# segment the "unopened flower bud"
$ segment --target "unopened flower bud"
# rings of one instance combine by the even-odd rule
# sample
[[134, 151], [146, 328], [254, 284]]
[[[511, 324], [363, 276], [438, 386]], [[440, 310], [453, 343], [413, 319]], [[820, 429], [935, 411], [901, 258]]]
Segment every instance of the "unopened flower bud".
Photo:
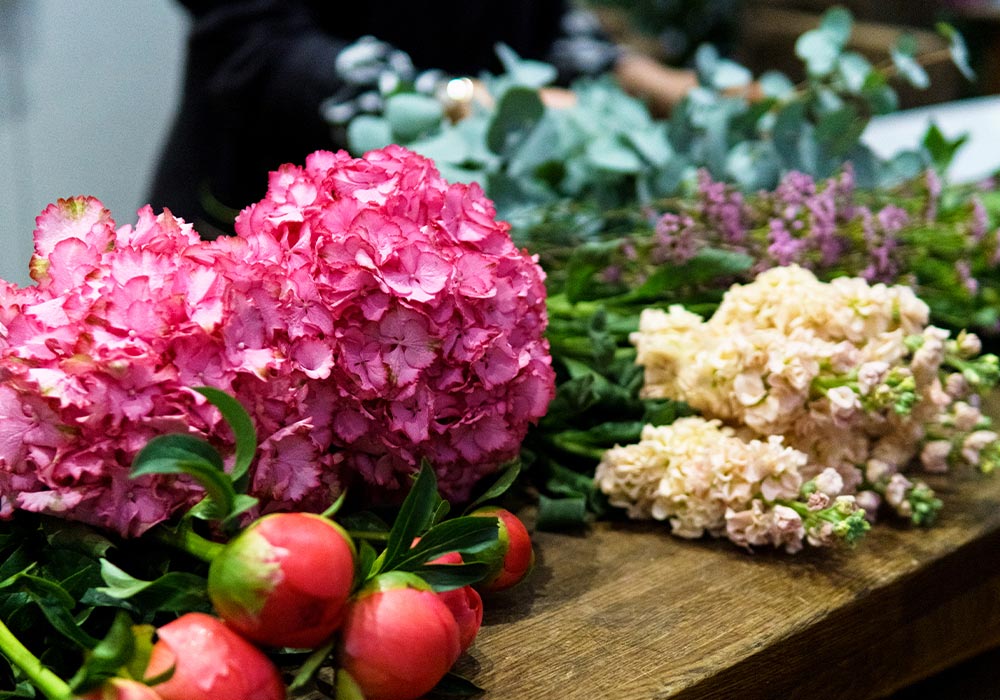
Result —
[[286, 700], [286, 690], [278, 671], [271, 661], [261, 651], [216, 618], [202, 613], [188, 613], [156, 630], [158, 639], [153, 648], [146, 674], [149, 678], [161, 675], [173, 667], [173, 673], [168, 680], [158, 684], [154, 688], [162, 700]]
[[346, 533], [329, 519], [306, 513], [280, 513], [266, 516], [256, 521], [229, 543], [213, 561], [209, 571], [208, 593], [219, 615], [234, 629], [247, 638], [264, 645], [303, 648], [315, 648], [329, 638], [341, 623], [354, 576], [354, 549]]
[[474, 516], [495, 517], [499, 520], [499, 536], [496, 544], [484, 553], [484, 557], [495, 563], [494, 568], [478, 587], [484, 590], [494, 591], [510, 588], [524, 579], [530, 571], [534, 563], [534, 554], [529, 533], [520, 519], [508, 510], [496, 507], [484, 507], [470, 514]]
[[417, 576], [400, 572], [390, 572], [374, 579], [360, 591], [350, 604], [341, 635], [340, 663], [367, 698], [374, 700], [414, 700], [432, 689], [450, 669], [461, 653], [459, 626], [446, 604]]

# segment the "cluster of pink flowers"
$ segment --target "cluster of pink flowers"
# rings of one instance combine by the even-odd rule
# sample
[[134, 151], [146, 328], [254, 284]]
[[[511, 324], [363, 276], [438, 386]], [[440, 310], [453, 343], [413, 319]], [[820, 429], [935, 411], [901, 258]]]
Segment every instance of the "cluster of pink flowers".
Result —
[[[806, 269], [793, 265], [764, 271], [749, 285], [733, 285], [709, 321], [679, 307], [644, 310], [633, 340], [645, 372], [644, 396], [684, 400], [705, 417], [684, 419], [693, 423], [647, 430], [640, 444], [609, 451], [598, 470], [598, 483], [614, 504], [628, 507], [631, 515], [670, 519], [678, 535], [725, 534], [740, 544], [775, 544], [794, 551], [805, 537], [814, 544], [829, 544], [839, 536], [856, 536], [854, 514], [859, 508], [871, 518], [881, 503], [919, 524], [931, 521], [941, 504], [926, 485], [907, 476], [915, 460], [927, 471], [940, 472], [966, 463], [990, 472], [1000, 460], [1000, 440], [978, 407], [979, 394], [1000, 379], [997, 356], [980, 354], [979, 339], [966, 332], [951, 340], [948, 332], [928, 325], [928, 308], [905, 286], [870, 285], [861, 278], [839, 278], [824, 284]], [[781, 492], [766, 477], [780, 472], [785, 490]], [[763, 451], [763, 440], [778, 441]], [[720, 434], [719, 421], [730, 427]]]
[[206, 384], [234, 394], [253, 417], [262, 446], [251, 475], [251, 491], [267, 510], [321, 508], [353, 481], [369, 485], [376, 497], [402, 487], [422, 458], [434, 464], [443, 494], [463, 499], [478, 479], [515, 455], [530, 423], [543, 415], [554, 391], [545, 331], [544, 274], [532, 258], [517, 249], [478, 185], [447, 184], [427, 160], [396, 146], [354, 160], [345, 153], [316, 152], [303, 167], [288, 165], [272, 174], [267, 196], [237, 217], [237, 236], [202, 243], [190, 226], [165, 213], [140, 210], [138, 224], [117, 229], [101, 203], [91, 197], [59, 201], [39, 216], [32, 275], [39, 285], [22, 289], [5, 283], [0, 298], [0, 511], [8, 517], [15, 508], [63, 515], [135, 535], [201, 497], [197, 487], [172, 476], [127, 477], [132, 458], [151, 436], [173, 431], [197, 433], [223, 445], [231, 439], [218, 414], [189, 388]]

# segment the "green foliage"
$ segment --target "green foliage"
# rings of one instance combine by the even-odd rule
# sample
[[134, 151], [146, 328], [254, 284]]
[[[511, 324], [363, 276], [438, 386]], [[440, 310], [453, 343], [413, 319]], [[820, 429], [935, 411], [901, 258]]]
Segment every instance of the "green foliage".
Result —
[[[697, 51], [695, 60], [701, 84], [676, 107], [669, 121], [655, 121], [640, 101], [626, 94], [610, 77], [574, 83], [577, 104], [565, 109], [544, 109], [538, 90], [556, 76], [552, 67], [518, 58], [507, 46], [498, 49], [506, 74], [484, 79], [495, 102], [454, 125], [442, 116], [434, 123], [430, 97], [407, 92], [406, 85], [394, 84], [385, 99], [385, 116], [359, 115], [348, 125], [348, 144], [356, 154], [394, 141], [434, 159], [445, 176], [454, 181], [478, 181], [497, 205], [500, 216], [513, 222], [516, 235], [537, 221], [542, 210], [568, 198], [603, 209], [633, 205], [683, 193], [701, 167], [715, 179], [733, 182], [747, 191], [774, 188], [782, 174], [794, 169], [820, 178], [832, 175], [847, 160], [853, 161], [860, 187], [889, 186], [910, 178], [926, 166], [944, 167], [946, 152], [928, 143], [883, 162], [859, 140], [871, 117], [895, 110], [899, 101], [890, 81], [895, 75], [920, 88], [928, 85], [914, 38], [903, 34], [891, 51], [892, 65], [874, 66], [860, 55], [847, 49], [853, 22], [848, 10], [834, 6], [824, 14], [818, 27], [800, 36], [795, 48], [809, 78], [798, 87], [777, 71], [760, 77], [764, 98], [752, 103], [740, 91], [751, 82], [751, 73], [706, 44]], [[938, 29], [951, 41], [951, 56], [960, 67], [968, 68], [960, 35], [945, 24]]]

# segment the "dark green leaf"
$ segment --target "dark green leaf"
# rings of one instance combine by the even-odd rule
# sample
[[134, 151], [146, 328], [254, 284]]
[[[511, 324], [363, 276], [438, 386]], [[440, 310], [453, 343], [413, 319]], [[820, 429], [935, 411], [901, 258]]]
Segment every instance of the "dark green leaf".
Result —
[[114, 677], [120, 669], [128, 664], [135, 651], [135, 639], [132, 629], [132, 620], [123, 612], [118, 612], [107, 634], [97, 644], [86, 657], [84, 664], [69, 682], [70, 687], [77, 693], [85, 693], [95, 688], [109, 678]]
[[313, 651], [305, 661], [300, 666], [293, 680], [287, 686], [289, 693], [294, 693], [305, 688], [311, 682], [315, 675], [328, 659], [333, 651], [337, 641], [335, 636], [330, 641]]
[[[402, 570], [413, 570], [428, 561], [448, 553], [455, 552], [462, 554], [475, 554], [488, 548], [498, 540], [499, 526], [496, 518], [475, 516], [464, 516], [442, 522], [429, 530], [422, 536], [419, 543], [415, 546], [391, 560], [387, 559], [392, 564], [391, 569]], [[382, 570], [391, 570], [387, 567]]]
[[583, 497], [576, 497], [552, 499], [540, 495], [536, 525], [537, 530], [549, 531], [576, 528], [584, 526], [587, 521], [587, 500]]
[[257, 434], [251, 418], [241, 404], [232, 396], [220, 390], [210, 387], [204, 386], [193, 389], [201, 394], [213, 405], [218, 409], [232, 430], [235, 441], [235, 462], [230, 476], [237, 491], [245, 491], [247, 472], [255, 456], [257, 448]]
[[496, 498], [506, 492], [515, 481], [520, 473], [522, 465], [520, 459], [516, 458], [506, 463], [501, 468], [502, 470], [500, 475], [492, 485], [488, 488], [477, 498], [470, 503], [464, 512], [470, 512], [480, 505]]
[[101, 573], [106, 586], [95, 588], [95, 592], [113, 599], [123, 601], [129, 600], [142, 609], [152, 611], [180, 612], [192, 609], [201, 609], [207, 606], [206, 582], [204, 578], [188, 572], [180, 571], [170, 571], [151, 581], [139, 579], [130, 575], [107, 560], [101, 560]]
[[948, 168], [953, 160], [956, 153], [968, 140], [968, 134], [964, 134], [950, 141], [933, 121], [926, 132], [922, 143], [929, 153], [935, 169], [940, 173], [944, 173]]
[[523, 140], [528, 136], [532, 128], [537, 124], [544, 114], [545, 109], [536, 91], [526, 87], [513, 87], [505, 93], [498, 104], [486, 135], [486, 144], [490, 151], [497, 154], [510, 153]]
[[236, 495], [231, 479], [223, 470], [223, 462], [217, 451], [202, 439], [187, 434], [170, 434], [154, 437], [135, 457], [131, 472], [133, 478], [149, 474], [185, 474], [195, 478], [204, 489], [212, 505], [200, 514], [209, 519], [224, 519], [233, 511]]
[[425, 460], [422, 465], [407, 496], [401, 505], [397, 517], [389, 534], [386, 548], [383, 553], [381, 565], [377, 568], [377, 572], [392, 571], [399, 560], [406, 557], [415, 538], [422, 535], [431, 524], [433, 516], [440, 499], [437, 493], [437, 482], [433, 469]]
[[17, 586], [27, 593], [31, 599], [40, 609], [53, 628], [69, 640], [86, 649], [92, 648], [99, 642], [80, 627], [72, 612], [76, 602], [59, 584], [41, 577], [24, 574], [18, 576]]
[[451, 590], [479, 582], [489, 574], [494, 568], [484, 562], [469, 562], [461, 564], [436, 564], [424, 565], [414, 568], [413, 572], [421, 578], [437, 592]]

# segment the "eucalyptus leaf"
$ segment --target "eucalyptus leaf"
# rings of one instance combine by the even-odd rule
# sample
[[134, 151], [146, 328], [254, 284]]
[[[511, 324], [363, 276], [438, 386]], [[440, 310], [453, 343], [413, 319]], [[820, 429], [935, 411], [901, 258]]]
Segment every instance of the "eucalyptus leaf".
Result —
[[843, 7], [835, 6], [825, 11], [820, 21], [819, 31], [829, 38], [839, 48], [843, 48], [847, 42], [851, 34], [853, 21], [850, 11]]
[[926, 89], [930, 83], [927, 73], [916, 57], [917, 45], [916, 39], [910, 34], [902, 34], [891, 50], [890, 55], [894, 65], [899, 72], [910, 84], [919, 89]]
[[506, 92], [498, 103], [486, 136], [486, 143], [490, 151], [496, 154], [508, 154], [525, 139], [544, 114], [545, 109], [537, 92], [529, 87], [514, 87]]
[[963, 37], [954, 27], [944, 22], [940, 22], [936, 26], [937, 31], [949, 41], [949, 50], [953, 62], [966, 79], [971, 81], [975, 79], [975, 74], [969, 62], [969, 53]]
[[853, 94], [860, 94], [864, 88], [873, 68], [871, 63], [860, 54], [853, 52], [845, 52], [839, 57], [837, 69], [849, 92]]
[[832, 72], [836, 65], [840, 52], [840, 48], [830, 34], [817, 29], [805, 33], [798, 38], [795, 44], [795, 54], [805, 62], [808, 72], [815, 76], [825, 76]]
[[350, 152], [357, 155], [361, 155], [370, 151], [382, 148], [392, 143], [394, 139], [393, 131], [388, 121], [384, 118], [366, 114], [361, 114], [351, 120], [347, 128], [347, 142]]
[[532, 88], [540, 88], [553, 82], [557, 76], [557, 71], [553, 66], [542, 62], [522, 59], [507, 44], [499, 43], [495, 48], [498, 57], [506, 72], [516, 85]]
[[785, 99], [789, 97], [794, 93], [795, 87], [791, 80], [784, 74], [778, 71], [772, 70], [762, 74], [758, 80], [759, 84], [764, 95], [767, 97], [779, 99]]
[[398, 93], [388, 98], [385, 103], [384, 116], [395, 138], [405, 142], [411, 141], [439, 126], [444, 116], [443, 108], [440, 102], [433, 97], [415, 93]]

